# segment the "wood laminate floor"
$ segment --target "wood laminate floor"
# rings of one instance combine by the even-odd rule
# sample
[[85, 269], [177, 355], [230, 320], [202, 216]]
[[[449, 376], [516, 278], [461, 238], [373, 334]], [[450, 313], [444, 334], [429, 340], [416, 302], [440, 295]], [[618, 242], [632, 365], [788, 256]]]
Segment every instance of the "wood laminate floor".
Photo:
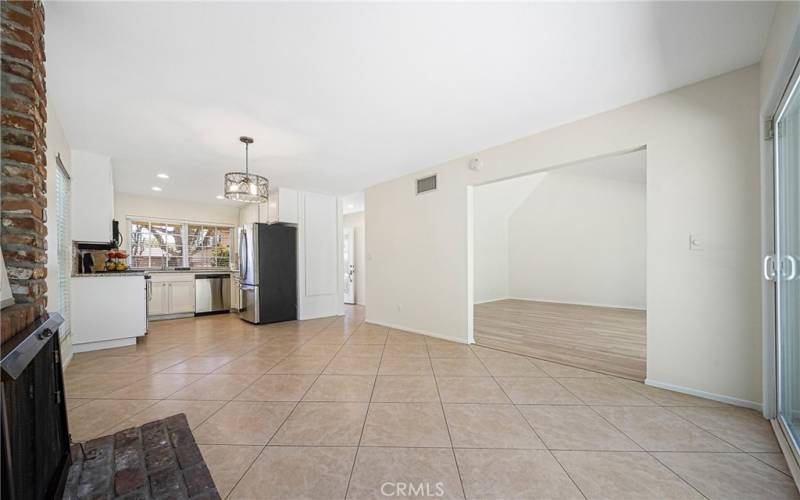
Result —
[[474, 328], [476, 344], [484, 346], [636, 380], [643, 381], [646, 374], [646, 311], [507, 299], [486, 303], [476, 304], [474, 310]]

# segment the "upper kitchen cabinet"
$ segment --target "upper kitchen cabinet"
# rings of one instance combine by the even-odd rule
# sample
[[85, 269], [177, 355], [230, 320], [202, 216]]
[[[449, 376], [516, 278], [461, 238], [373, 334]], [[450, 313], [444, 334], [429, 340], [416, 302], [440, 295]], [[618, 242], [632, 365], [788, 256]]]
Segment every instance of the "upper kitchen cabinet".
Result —
[[73, 241], [92, 242], [108, 242], [112, 240], [112, 222], [114, 214], [114, 193], [111, 157], [88, 152], [73, 150], [71, 154], [72, 163], [71, 182], [71, 232]]
[[270, 197], [267, 222], [272, 223], [280, 222], [298, 224], [298, 191], [286, 188], [278, 188], [276, 192], [270, 193]]

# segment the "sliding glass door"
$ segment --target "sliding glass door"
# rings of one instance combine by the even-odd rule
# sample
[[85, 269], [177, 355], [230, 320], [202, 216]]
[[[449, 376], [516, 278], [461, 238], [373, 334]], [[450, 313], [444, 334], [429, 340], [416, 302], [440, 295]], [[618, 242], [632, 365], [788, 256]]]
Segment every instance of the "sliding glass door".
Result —
[[774, 118], [775, 158], [775, 241], [776, 253], [770, 271], [776, 283], [777, 380], [778, 384], [778, 409], [779, 419], [785, 433], [797, 452], [800, 441], [800, 267], [800, 177], [800, 87], [795, 77]]

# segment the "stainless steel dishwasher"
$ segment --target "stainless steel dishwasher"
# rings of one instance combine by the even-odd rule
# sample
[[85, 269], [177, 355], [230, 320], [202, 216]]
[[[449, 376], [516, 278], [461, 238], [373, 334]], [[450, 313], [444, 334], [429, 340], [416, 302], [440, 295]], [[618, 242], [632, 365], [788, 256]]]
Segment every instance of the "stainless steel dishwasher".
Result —
[[195, 274], [195, 315], [219, 312], [230, 312], [230, 274]]

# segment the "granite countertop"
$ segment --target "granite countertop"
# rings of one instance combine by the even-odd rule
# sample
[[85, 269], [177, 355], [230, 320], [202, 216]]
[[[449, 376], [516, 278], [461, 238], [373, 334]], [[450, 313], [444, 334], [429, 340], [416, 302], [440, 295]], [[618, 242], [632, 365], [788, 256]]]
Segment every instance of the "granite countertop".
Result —
[[121, 272], [107, 272], [85, 273], [75, 273], [70, 276], [76, 278], [98, 278], [121, 277], [127, 277], [131, 276], [136, 277], [143, 277], [146, 273], [143, 271], [125, 271]]
[[159, 274], [163, 273], [176, 274], [212, 274], [216, 273], [221, 274], [230, 274], [234, 272], [228, 269], [223, 268], [221, 269], [201, 269], [179, 270], [172, 270], [168, 269], [166, 270], [160, 269], [144, 270], [140, 272], [148, 274]]

